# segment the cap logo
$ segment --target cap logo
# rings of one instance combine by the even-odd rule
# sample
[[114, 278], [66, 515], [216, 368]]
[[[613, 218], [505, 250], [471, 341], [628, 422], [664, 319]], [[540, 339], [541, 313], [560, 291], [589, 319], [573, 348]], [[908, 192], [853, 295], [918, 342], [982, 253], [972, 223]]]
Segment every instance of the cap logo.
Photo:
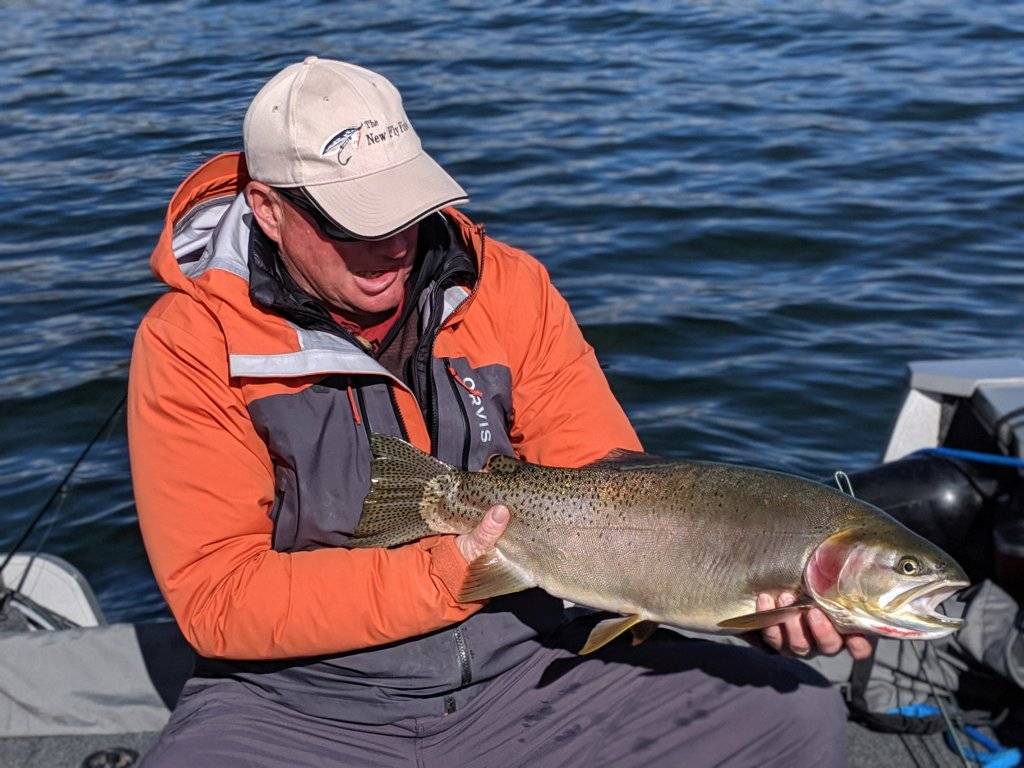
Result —
[[378, 120], [371, 118], [356, 126], [349, 127], [332, 136], [325, 144], [321, 152], [321, 156], [326, 156], [332, 152], [337, 151], [337, 162], [344, 167], [350, 161], [357, 147], [364, 143], [368, 146], [381, 144], [395, 140], [413, 129], [404, 118], [382, 127]]
[[[343, 130], [331, 137], [326, 143], [321, 151], [321, 155], [325, 156], [333, 151], [337, 151], [337, 160], [340, 165], [344, 166], [350, 161], [355, 149], [359, 144], [360, 137], [363, 125], [361, 124]], [[353, 137], [357, 137], [355, 144], [350, 146]]]

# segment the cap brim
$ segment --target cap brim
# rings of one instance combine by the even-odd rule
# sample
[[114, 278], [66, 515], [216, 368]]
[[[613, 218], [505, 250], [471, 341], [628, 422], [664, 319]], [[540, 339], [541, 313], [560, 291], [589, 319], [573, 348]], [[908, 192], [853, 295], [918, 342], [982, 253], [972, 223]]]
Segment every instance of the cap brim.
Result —
[[468, 197], [462, 187], [425, 152], [421, 152], [412, 159], [394, 167], [353, 179], [304, 187], [307, 193], [328, 216], [357, 237], [368, 239], [382, 239], [404, 229], [433, 212], [447, 206], [466, 202]]

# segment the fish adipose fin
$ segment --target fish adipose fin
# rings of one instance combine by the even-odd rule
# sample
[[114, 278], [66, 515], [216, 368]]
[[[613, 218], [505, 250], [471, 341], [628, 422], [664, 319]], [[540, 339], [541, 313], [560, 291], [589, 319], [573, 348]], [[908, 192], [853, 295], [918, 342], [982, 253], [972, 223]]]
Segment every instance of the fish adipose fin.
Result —
[[633, 646], [638, 645], [648, 638], [657, 628], [657, 623], [648, 621], [637, 615], [631, 615], [623, 617], [616, 617], [604, 620], [595, 625], [579, 654], [586, 655], [595, 651], [612, 641], [621, 634], [629, 629], [633, 629]]
[[458, 602], [473, 602], [525, 590], [533, 587], [537, 584], [518, 568], [512, 564], [497, 550], [493, 549], [471, 562], [468, 572], [457, 598]]
[[449, 477], [451, 470], [449, 466], [400, 439], [375, 434], [370, 437], [370, 445], [373, 456], [371, 471], [371, 489], [363, 504], [363, 511], [355, 532], [346, 544], [351, 547], [386, 547], [404, 544], [432, 534], [423, 516], [444, 502], [449, 484], [443, 481]]
[[749, 630], [763, 629], [780, 623], [810, 608], [814, 607], [815, 603], [811, 598], [804, 596], [792, 605], [743, 615], [719, 622], [718, 627], [726, 629]]

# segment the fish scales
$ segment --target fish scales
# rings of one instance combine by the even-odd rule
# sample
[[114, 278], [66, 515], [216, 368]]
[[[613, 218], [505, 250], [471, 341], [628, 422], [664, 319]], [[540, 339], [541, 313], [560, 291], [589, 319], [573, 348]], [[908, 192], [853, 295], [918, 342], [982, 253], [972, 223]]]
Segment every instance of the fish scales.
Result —
[[[373, 484], [351, 546], [392, 546], [434, 532], [459, 534], [471, 531], [489, 508], [500, 503], [510, 508], [510, 522], [491, 554], [472, 564], [465, 593], [478, 598], [535, 586], [569, 600], [641, 620], [706, 631], [728, 631], [765, 625], [768, 617], [753, 618], [757, 593], [803, 592], [805, 600], [791, 612], [818, 604], [841, 628], [929, 636], [952, 632], [953, 621], [934, 613], [939, 600], [967, 583], [961, 569], [945, 554], [880, 511], [833, 488], [782, 473], [714, 463], [679, 461], [598, 464], [579, 469], [548, 468], [495, 455], [483, 472], [465, 472], [449, 466], [397, 439], [373, 436]], [[908, 596], [905, 605], [897, 599], [902, 589]]]
[[[457, 504], [476, 514], [464, 516], [466, 532], [473, 527], [488, 507], [502, 502], [512, 510], [512, 521], [497, 548], [531, 574], [549, 593], [577, 595], [577, 601], [600, 608], [621, 610], [623, 598], [630, 609], [661, 612], [663, 619], [681, 613], [701, 616], [701, 628], [712, 629], [720, 612], [730, 615], [753, 610], [753, 596], [759, 590], [800, 589], [800, 572], [778, 564], [792, 561], [794, 553], [802, 559], [816, 540], [806, 529], [828, 530], [819, 519], [818, 506], [805, 502], [800, 515], [780, 518], [763, 484], [735, 469], [723, 473], [714, 465], [678, 461], [671, 466], [626, 472], [614, 469], [554, 470], [527, 465], [509, 475], [458, 473]], [[751, 596], [723, 606], [723, 595], [740, 591]], [[678, 578], [680, 563], [685, 563], [690, 577], [683, 583]], [[722, 589], [709, 591], [706, 585], [717, 582]], [[614, 569], [601, 567], [609, 561], [621, 565]], [[780, 476], [771, 480], [784, 483], [788, 478]]]

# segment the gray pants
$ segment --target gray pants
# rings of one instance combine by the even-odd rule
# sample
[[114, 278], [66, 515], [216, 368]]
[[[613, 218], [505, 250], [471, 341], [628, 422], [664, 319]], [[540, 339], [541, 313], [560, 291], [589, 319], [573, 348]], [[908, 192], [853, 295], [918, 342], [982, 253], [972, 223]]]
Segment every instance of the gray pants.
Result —
[[531, 768], [702, 766], [845, 766], [844, 737], [845, 708], [836, 689], [803, 663], [747, 648], [689, 639], [661, 630], [637, 649], [622, 638], [589, 657], [578, 657], [563, 648], [545, 648], [528, 661], [483, 686], [480, 693], [458, 712], [442, 716], [400, 720], [388, 725], [355, 725], [302, 714], [265, 699], [242, 683], [233, 680], [191, 681], [157, 744], [145, 758], [144, 768], [226, 768], [286, 766], [332, 766], [441, 768], [527, 766]]

